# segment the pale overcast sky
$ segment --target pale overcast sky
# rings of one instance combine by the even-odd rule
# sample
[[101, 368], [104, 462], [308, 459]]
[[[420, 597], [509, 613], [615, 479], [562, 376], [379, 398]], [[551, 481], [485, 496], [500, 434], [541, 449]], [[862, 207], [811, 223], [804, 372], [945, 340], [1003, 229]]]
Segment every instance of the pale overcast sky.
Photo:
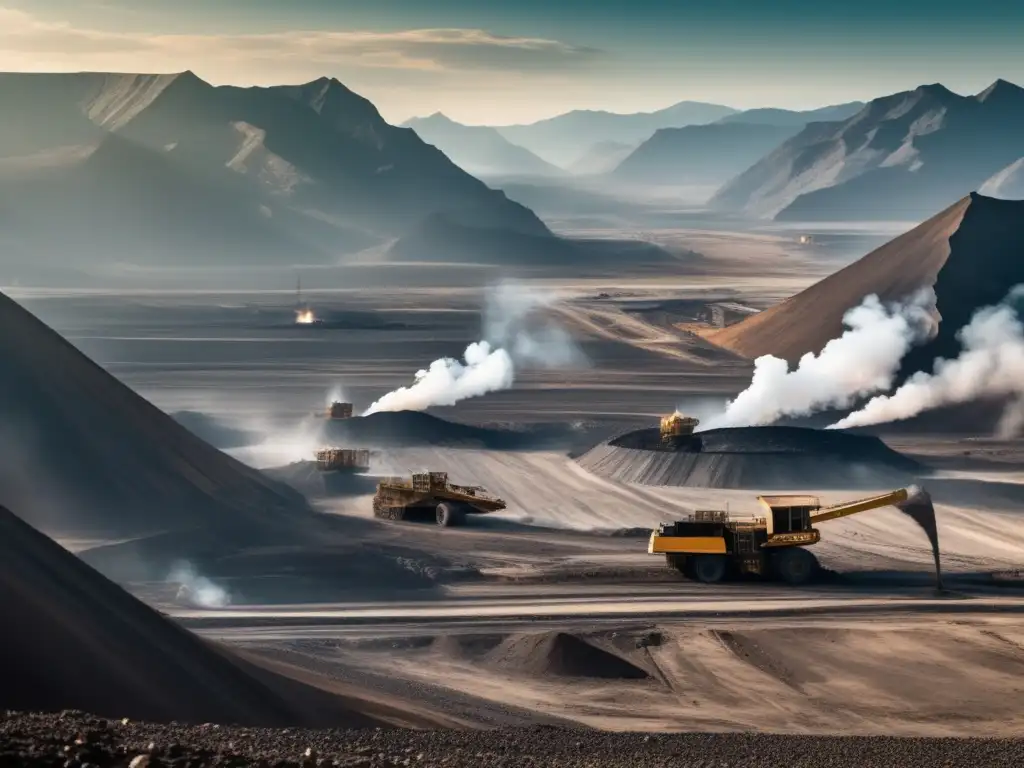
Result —
[[285, 0], [0, 0], [0, 71], [68, 71], [87, 70], [169, 72], [189, 69], [210, 82], [246, 85], [304, 82], [328, 74], [371, 99], [391, 122], [439, 111], [466, 123], [500, 124], [531, 121], [581, 107], [625, 112], [658, 109], [682, 100], [708, 101], [743, 108], [762, 106], [806, 108], [871, 97], [938, 81], [961, 93], [977, 92], [999, 77], [1024, 85], [1024, 3], [1019, 0], [858, 0], [714, 0]]

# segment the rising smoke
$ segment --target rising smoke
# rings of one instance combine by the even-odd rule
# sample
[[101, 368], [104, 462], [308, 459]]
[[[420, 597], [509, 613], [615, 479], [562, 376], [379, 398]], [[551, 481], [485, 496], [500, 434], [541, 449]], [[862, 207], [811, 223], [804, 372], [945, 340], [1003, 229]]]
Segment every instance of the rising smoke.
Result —
[[893, 394], [876, 396], [862, 408], [829, 428], [843, 428], [876, 424], [910, 418], [926, 410], [940, 406], [966, 402], [985, 396], [1015, 396], [1014, 400], [1004, 413], [1000, 428], [1001, 433], [1008, 435], [1017, 433], [1024, 424], [1024, 326], [1019, 317], [1018, 306], [1024, 297], [1024, 286], [1016, 286], [1000, 304], [978, 310], [967, 325], [956, 334], [963, 349], [955, 360], [936, 359], [932, 373], [920, 372], [913, 375]]
[[230, 604], [230, 596], [227, 590], [211, 581], [207, 578], [199, 575], [192, 564], [187, 562], [180, 562], [174, 566], [166, 581], [180, 585], [175, 600], [203, 608], [223, 608]]
[[424, 410], [432, 406], [449, 406], [465, 399], [511, 388], [519, 370], [530, 368], [564, 368], [585, 363], [585, 358], [568, 333], [549, 319], [543, 318], [539, 311], [553, 303], [553, 296], [505, 282], [488, 291], [485, 297], [482, 340], [468, 345], [461, 361], [450, 357], [433, 361], [428, 368], [418, 371], [413, 384], [392, 391], [374, 402], [363, 415], [384, 411]]
[[931, 314], [935, 301], [934, 291], [925, 288], [903, 302], [885, 305], [873, 294], [866, 297], [860, 305], [846, 312], [843, 321], [847, 329], [839, 338], [829, 341], [818, 355], [806, 353], [792, 371], [786, 361], [770, 355], [757, 357], [750, 386], [726, 405], [724, 413], [709, 420], [703, 428], [754, 426], [770, 424], [783, 416], [803, 416], [823, 409], [847, 407], [862, 397], [890, 389], [902, 359], [912, 345], [928, 337], [934, 325]]

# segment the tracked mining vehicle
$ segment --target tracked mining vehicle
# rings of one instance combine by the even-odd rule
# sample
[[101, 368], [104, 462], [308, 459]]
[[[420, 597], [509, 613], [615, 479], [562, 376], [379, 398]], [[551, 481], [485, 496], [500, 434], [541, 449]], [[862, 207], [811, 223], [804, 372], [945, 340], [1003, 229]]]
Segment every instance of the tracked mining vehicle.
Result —
[[379, 482], [373, 501], [373, 513], [376, 518], [403, 521], [425, 521], [434, 520], [439, 526], [448, 527], [462, 524], [468, 514], [484, 514], [504, 509], [506, 505], [503, 500], [476, 486], [463, 486], [450, 483], [446, 472], [426, 472], [412, 475], [411, 479], [399, 478], [387, 478]]
[[333, 448], [316, 451], [316, 459], [317, 469], [322, 472], [361, 473], [370, 470], [371, 451], [366, 449], [341, 449]]
[[767, 512], [764, 517], [735, 521], [725, 511], [696, 511], [685, 521], [664, 524], [651, 534], [648, 550], [650, 554], [663, 554], [668, 565], [689, 578], [706, 583], [718, 583], [732, 576], [747, 574], [776, 579], [791, 584], [803, 584], [813, 579], [819, 570], [817, 558], [805, 548], [820, 541], [821, 535], [815, 524], [890, 505], [899, 506], [911, 498], [908, 489], [900, 489], [884, 495], [852, 501], [822, 508], [818, 497], [802, 495], [759, 496], [758, 500]]

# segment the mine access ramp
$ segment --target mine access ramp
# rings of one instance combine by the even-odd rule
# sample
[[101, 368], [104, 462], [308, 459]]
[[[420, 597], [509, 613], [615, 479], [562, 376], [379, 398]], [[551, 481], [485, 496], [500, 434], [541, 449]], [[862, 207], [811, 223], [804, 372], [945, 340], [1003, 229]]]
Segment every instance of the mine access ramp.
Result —
[[477, 486], [467, 486], [450, 483], [446, 472], [425, 472], [413, 474], [410, 479], [399, 477], [384, 478], [379, 482], [373, 501], [373, 515], [380, 519], [418, 521], [434, 520], [439, 526], [448, 527], [462, 524], [468, 514], [484, 514], [504, 509], [506, 505], [504, 501]]
[[667, 564], [693, 580], [715, 584], [732, 576], [747, 574], [776, 579], [792, 584], [803, 584], [813, 579], [819, 569], [817, 558], [805, 548], [820, 541], [821, 535], [815, 524], [890, 505], [902, 508], [914, 495], [927, 498], [926, 494], [904, 488], [881, 495], [823, 507], [817, 497], [806, 495], [778, 495], [757, 497], [766, 514], [762, 517], [733, 520], [726, 511], [696, 511], [685, 520], [661, 525], [650, 537], [648, 553], [665, 555]]

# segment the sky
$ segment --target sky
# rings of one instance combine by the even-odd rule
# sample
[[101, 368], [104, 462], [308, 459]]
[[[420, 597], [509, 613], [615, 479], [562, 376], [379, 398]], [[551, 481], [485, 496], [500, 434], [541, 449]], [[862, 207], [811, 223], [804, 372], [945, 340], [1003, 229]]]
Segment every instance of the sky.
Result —
[[192, 72], [215, 84], [260, 85], [306, 82], [324, 76], [335, 77], [374, 102], [390, 123], [439, 111], [463, 123], [497, 125], [530, 122], [574, 109], [600, 109], [618, 112], [653, 111], [684, 100], [711, 102], [742, 109], [766, 106], [801, 109], [875, 97], [938, 81], [959, 93], [976, 93], [999, 77], [1024, 85], [1024, 3], [1017, 0], [765, 0], [323, 0], [0, 0], [0, 71], [71, 71]]

